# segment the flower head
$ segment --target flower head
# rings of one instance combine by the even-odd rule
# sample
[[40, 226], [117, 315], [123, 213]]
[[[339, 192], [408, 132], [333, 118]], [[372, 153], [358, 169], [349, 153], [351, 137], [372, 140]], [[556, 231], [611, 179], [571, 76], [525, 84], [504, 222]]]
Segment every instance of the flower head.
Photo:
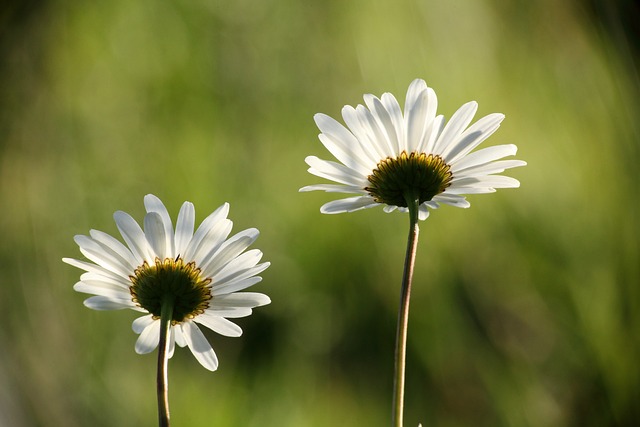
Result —
[[302, 187], [301, 192], [319, 190], [341, 193], [357, 194], [357, 196], [331, 201], [321, 207], [321, 212], [329, 214], [350, 212], [383, 204], [386, 212], [397, 210], [407, 211], [408, 200], [419, 201], [419, 218], [424, 221], [429, 215], [429, 208], [434, 209], [442, 203], [464, 208], [471, 206], [463, 195], [494, 192], [496, 188], [514, 188], [520, 185], [516, 179], [498, 174], [509, 168], [526, 165], [522, 160], [498, 160], [516, 153], [517, 147], [511, 144], [491, 147], [471, 152], [498, 129], [505, 115], [494, 113], [482, 118], [469, 127], [477, 108], [477, 103], [473, 101], [464, 104], [446, 124], [442, 115], [436, 115], [437, 99], [435, 92], [422, 80], [416, 78], [408, 89], [403, 113], [395, 97], [387, 92], [379, 98], [369, 94], [364, 96], [365, 106], [346, 106], [341, 110], [346, 127], [325, 114], [315, 114], [315, 121], [321, 132], [318, 138], [340, 163], [310, 156], [305, 159], [311, 174], [333, 181], [338, 184], [318, 184]]
[[89, 236], [79, 235], [74, 238], [81, 251], [91, 262], [67, 258], [62, 261], [86, 271], [74, 287], [76, 291], [95, 295], [84, 301], [85, 306], [97, 310], [114, 310], [128, 308], [146, 314], [133, 321], [133, 330], [140, 335], [135, 346], [135, 351], [141, 354], [152, 352], [157, 346], [159, 341], [161, 306], [169, 298], [173, 305], [169, 351], [170, 358], [177, 343], [181, 347], [188, 346], [198, 361], [206, 368], [213, 371], [219, 366], [216, 354], [198, 326], [202, 325], [222, 335], [235, 337], [242, 334], [241, 328], [227, 319], [249, 316], [253, 308], [270, 303], [270, 299], [262, 293], [239, 292], [261, 281], [257, 275], [269, 266], [268, 262], [258, 264], [263, 253], [256, 249], [245, 251], [260, 235], [257, 229], [247, 229], [228, 238], [233, 224], [228, 218], [229, 204], [225, 203], [205, 219], [194, 233], [195, 214], [194, 205], [187, 201], [181, 207], [174, 232], [172, 221], [165, 206], [156, 196], [148, 195], [143, 199], [146, 210], [143, 230], [128, 213], [119, 211], [114, 214], [116, 224], [127, 246], [104, 232], [91, 229]]

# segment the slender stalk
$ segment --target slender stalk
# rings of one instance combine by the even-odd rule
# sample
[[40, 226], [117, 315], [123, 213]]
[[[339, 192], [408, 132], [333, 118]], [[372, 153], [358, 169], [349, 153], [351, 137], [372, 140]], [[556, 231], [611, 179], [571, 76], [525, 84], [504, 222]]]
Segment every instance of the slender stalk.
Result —
[[396, 337], [395, 360], [394, 392], [393, 401], [393, 414], [392, 419], [394, 427], [403, 427], [404, 396], [406, 361], [406, 351], [410, 294], [416, 255], [419, 231], [418, 218], [418, 213], [419, 201], [412, 192], [405, 195], [409, 211], [410, 223], [401, 290], [401, 295], [398, 316]]
[[170, 327], [173, 311], [174, 301], [170, 298], [165, 298], [161, 310], [161, 320], [158, 353], [157, 376], [157, 393], [158, 407], [159, 427], [169, 427], [170, 415], [168, 397], [168, 353], [170, 341]]

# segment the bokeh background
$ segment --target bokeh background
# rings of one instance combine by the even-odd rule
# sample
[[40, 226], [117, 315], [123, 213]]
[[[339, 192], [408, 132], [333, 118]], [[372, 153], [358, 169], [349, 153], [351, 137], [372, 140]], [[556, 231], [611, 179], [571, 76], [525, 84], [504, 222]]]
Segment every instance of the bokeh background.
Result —
[[375, 209], [337, 216], [320, 215], [319, 206], [334, 196], [322, 193], [298, 194], [298, 187], [322, 181], [306, 173], [305, 155], [330, 157], [318, 141], [312, 114], [320, 111], [338, 118], [343, 104], [361, 104], [363, 93], [393, 92], [401, 101], [411, 80], [423, 77], [439, 96], [439, 111], [449, 117], [464, 101], [478, 100], [480, 116], [496, 111], [507, 114], [502, 127], [485, 145], [515, 143], [528, 166], [509, 173], [521, 181], [521, 189], [470, 197], [471, 210], [441, 207], [422, 225], [410, 318], [405, 422], [409, 426], [630, 426], [640, 420], [639, 151], [638, 8], [633, 1], [363, 0], [110, 1], [8, 0], [0, 10], [0, 426], [139, 426], [156, 424], [155, 354], [140, 356], [134, 353], [133, 312], [94, 312], [82, 306], [83, 295], [71, 290], [81, 272], [61, 262], [62, 256], [81, 257], [72, 237], [94, 228], [118, 235], [111, 213], [121, 209], [141, 220], [145, 193], [161, 196], [174, 216], [184, 200], [195, 202], [197, 221], [228, 200], [236, 231], [255, 226], [263, 233], [255, 245], [272, 264], [255, 290], [269, 294], [274, 302], [240, 321], [244, 337], [232, 339], [208, 334], [222, 362], [217, 373], [206, 372], [185, 349], [170, 361], [170, 401], [174, 426], [385, 426], [390, 424], [394, 333], [408, 217]]

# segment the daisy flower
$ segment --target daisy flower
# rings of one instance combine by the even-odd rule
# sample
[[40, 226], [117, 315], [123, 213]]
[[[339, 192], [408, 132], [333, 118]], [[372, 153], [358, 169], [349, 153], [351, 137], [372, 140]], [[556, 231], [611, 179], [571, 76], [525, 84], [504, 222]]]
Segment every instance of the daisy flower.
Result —
[[192, 203], [185, 201], [179, 212], [174, 233], [172, 221], [164, 204], [153, 194], [144, 197], [146, 212], [142, 229], [128, 213], [119, 211], [114, 214], [114, 219], [126, 246], [115, 238], [101, 231], [91, 230], [89, 235], [76, 235], [75, 241], [88, 261], [66, 258], [62, 261], [86, 271], [74, 287], [75, 291], [95, 295], [84, 300], [84, 305], [95, 310], [131, 309], [145, 314], [133, 321], [133, 331], [140, 335], [135, 345], [136, 353], [143, 354], [153, 351], [159, 344], [162, 305], [168, 301], [172, 304], [168, 350], [168, 357], [172, 356], [176, 344], [181, 347], [188, 346], [195, 357], [207, 370], [217, 370], [218, 362], [216, 354], [200, 329], [199, 324], [224, 336], [236, 337], [241, 335], [242, 329], [228, 319], [249, 316], [253, 308], [271, 303], [270, 299], [262, 293], [239, 292], [261, 281], [258, 275], [269, 266], [269, 262], [259, 263], [263, 253], [256, 249], [245, 251], [257, 238], [260, 232], [254, 228], [242, 231], [229, 238], [233, 223], [228, 219], [229, 204], [225, 203], [205, 219], [194, 233], [195, 211]]
[[302, 187], [301, 192], [320, 190], [328, 192], [354, 194], [355, 196], [328, 202], [321, 207], [321, 213], [333, 214], [353, 211], [383, 205], [385, 213], [397, 210], [409, 213], [410, 224], [403, 276], [396, 334], [393, 406], [393, 426], [403, 426], [405, 372], [410, 293], [418, 244], [419, 221], [427, 218], [430, 210], [445, 204], [465, 208], [471, 206], [463, 195], [495, 192], [497, 188], [519, 188], [519, 180], [499, 174], [507, 169], [526, 165], [525, 161], [500, 159], [516, 154], [517, 146], [510, 144], [490, 147], [474, 151], [481, 143], [495, 132], [504, 118], [503, 114], [496, 113], [485, 116], [469, 126], [477, 110], [477, 103], [473, 101], [463, 104], [446, 124], [443, 115], [436, 115], [437, 99], [435, 92], [421, 79], [416, 79], [409, 85], [403, 113], [395, 96], [387, 92], [379, 98], [369, 94], [364, 96], [365, 105], [343, 107], [342, 114], [346, 127], [326, 114], [315, 114], [315, 121], [321, 132], [318, 139], [338, 161], [322, 160], [315, 156], [308, 156], [305, 160], [311, 174], [335, 182]]
[[475, 100], [464, 104], [446, 124], [443, 115], [436, 115], [437, 99], [435, 92], [422, 79], [415, 79], [408, 89], [403, 113], [395, 97], [387, 92], [379, 98], [369, 94], [364, 96], [365, 106], [345, 106], [341, 112], [346, 126], [324, 114], [315, 114], [315, 121], [321, 132], [318, 139], [339, 162], [322, 160], [315, 156], [309, 156], [305, 159], [311, 174], [333, 181], [338, 184], [319, 184], [302, 187], [301, 192], [320, 190], [328, 192], [356, 194], [356, 196], [328, 202], [321, 207], [321, 213], [333, 214], [347, 212], [384, 205], [384, 211], [408, 211], [407, 198], [419, 201], [418, 217], [421, 221], [428, 217], [429, 211], [443, 204], [464, 208], [471, 206], [463, 195], [494, 192], [498, 188], [519, 188], [519, 182], [514, 178], [498, 175], [507, 169], [525, 165], [523, 160], [498, 160], [516, 153], [517, 147], [511, 144], [495, 146], [471, 152], [496, 131], [504, 118], [503, 114], [496, 113], [485, 116], [469, 127], [478, 107]]

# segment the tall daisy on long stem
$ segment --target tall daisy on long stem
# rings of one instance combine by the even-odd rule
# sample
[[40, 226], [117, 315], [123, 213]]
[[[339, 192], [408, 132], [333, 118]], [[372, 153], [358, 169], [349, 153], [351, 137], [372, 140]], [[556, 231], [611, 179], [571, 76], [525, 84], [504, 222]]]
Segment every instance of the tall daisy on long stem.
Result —
[[397, 210], [409, 213], [409, 233], [402, 281], [396, 338], [392, 425], [399, 427], [403, 426], [403, 412], [406, 350], [410, 294], [419, 233], [419, 220], [427, 219], [430, 209], [435, 209], [444, 204], [465, 208], [471, 206], [463, 195], [495, 192], [496, 188], [517, 188], [520, 184], [515, 178], [499, 175], [507, 169], [525, 165], [524, 161], [499, 159], [516, 154], [517, 147], [511, 144], [495, 146], [472, 151], [497, 130], [504, 118], [503, 114], [496, 113], [483, 117], [469, 127], [477, 109], [477, 103], [473, 101], [464, 104], [446, 124], [443, 115], [436, 115], [437, 99], [435, 92], [422, 80], [416, 79], [409, 85], [403, 113], [394, 95], [386, 93], [379, 98], [369, 94], [364, 96], [365, 106], [345, 106], [341, 113], [347, 127], [325, 114], [315, 114], [315, 121], [321, 132], [318, 139], [339, 162], [323, 160], [311, 155], [305, 159], [311, 174], [338, 183], [312, 185], [301, 188], [302, 192], [318, 190], [336, 193], [356, 194], [356, 196], [328, 202], [321, 207], [321, 213], [333, 214], [348, 212], [383, 205], [385, 213]]
[[235, 337], [242, 335], [241, 328], [227, 319], [249, 316], [253, 308], [270, 303], [270, 299], [262, 293], [239, 292], [261, 281], [258, 275], [269, 266], [269, 262], [259, 263], [263, 253], [256, 249], [245, 251], [257, 238], [260, 232], [253, 228], [242, 231], [229, 238], [233, 223], [228, 219], [229, 204], [225, 203], [205, 219], [194, 233], [195, 215], [194, 205], [186, 201], [180, 209], [175, 230], [167, 210], [159, 198], [148, 194], [144, 199], [146, 212], [142, 229], [129, 214], [119, 211], [114, 214], [115, 222], [126, 244], [101, 231], [91, 230], [89, 236], [79, 235], [74, 238], [82, 253], [90, 262], [68, 258], [62, 261], [86, 271], [74, 287], [76, 291], [95, 295], [84, 301], [84, 305], [94, 310], [115, 310], [128, 308], [145, 314], [133, 321], [133, 330], [140, 335], [134, 348], [138, 354], [150, 353], [158, 346], [157, 390], [159, 426], [169, 426], [167, 365], [174, 352], [175, 344], [181, 347], [187, 346], [202, 366], [213, 372], [218, 366], [217, 356], [197, 324], [226, 336]]

